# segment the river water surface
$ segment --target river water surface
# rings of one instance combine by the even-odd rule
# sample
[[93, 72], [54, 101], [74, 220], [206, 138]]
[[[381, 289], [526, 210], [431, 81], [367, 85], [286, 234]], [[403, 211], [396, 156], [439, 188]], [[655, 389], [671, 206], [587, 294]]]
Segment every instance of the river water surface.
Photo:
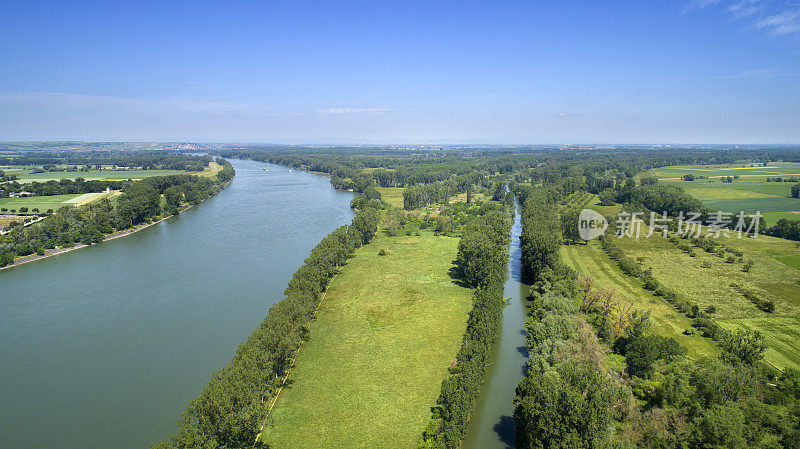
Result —
[[229, 362], [238, 346], [262, 320], [269, 306], [280, 299], [290, 277], [322, 237], [353, 218], [349, 205], [352, 194], [334, 190], [325, 178], [268, 164], [233, 160], [237, 175], [226, 189], [200, 205], [131, 236], [5, 270], [0, 273], [0, 446], [12, 448], [77, 448], [100, 447], [141, 448], [174, 432], [181, 411], [197, 396], [213, 372]]
[[522, 283], [521, 250], [519, 238], [521, 234], [521, 208], [517, 205], [517, 212], [512, 230], [508, 268], [508, 276], [504, 289], [504, 296], [511, 299], [503, 311], [502, 334], [493, 351], [487, 373], [487, 378], [472, 415], [469, 431], [463, 445], [463, 449], [510, 449], [514, 447], [515, 426], [513, 418], [513, 400], [516, 386], [524, 378], [524, 367], [527, 360], [527, 351], [524, 322], [527, 316], [528, 295], [530, 286]]

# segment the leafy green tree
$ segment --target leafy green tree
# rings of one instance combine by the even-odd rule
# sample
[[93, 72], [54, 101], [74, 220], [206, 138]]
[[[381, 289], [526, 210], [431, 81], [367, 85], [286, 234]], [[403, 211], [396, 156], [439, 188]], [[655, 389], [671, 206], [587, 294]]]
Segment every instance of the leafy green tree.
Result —
[[613, 206], [616, 202], [616, 193], [614, 189], [607, 188], [602, 191], [598, 196], [600, 201], [600, 204], [604, 206]]
[[516, 392], [514, 418], [517, 424], [516, 447], [522, 449], [545, 448], [582, 448], [600, 447], [601, 443], [610, 439], [609, 427], [612, 422], [612, 415], [609, 410], [618, 399], [605, 374], [587, 367], [571, 364], [564, 364], [561, 369], [542, 372], [533, 369], [519, 385]]
[[579, 233], [578, 222], [580, 211], [576, 209], [569, 209], [561, 214], [560, 218], [560, 222], [562, 235], [565, 240], [573, 243], [577, 243], [582, 241]]
[[748, 365], [752, 365], [762, 358], [766, 347], [763, 336], [759, 331], [743, 330], [736, 330], [727, 333], [720, 342], [720, 346], [723, 350], [722, 356], [723, 360], [734, 363], [742, 363]]
[[692, 441], [694, 447], [712, 449], [738, 449], [747, 447], [744, 435], [745, 423], [745, 418], [740, 408], [731, 403], [722, 405], [716, 403], [708, 409], [703, 411], [700, 417], [693, 422]]

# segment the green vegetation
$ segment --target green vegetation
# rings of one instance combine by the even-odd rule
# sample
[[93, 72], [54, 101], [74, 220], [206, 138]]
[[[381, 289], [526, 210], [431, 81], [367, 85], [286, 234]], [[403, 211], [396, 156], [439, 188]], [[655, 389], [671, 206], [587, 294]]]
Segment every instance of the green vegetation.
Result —
[[497, 203], [491, 203], [482, 208], [483, 213], [465, 226], [456, 257], [457, 272], [467, 284], [477, 287], [473, 297], [473, 304], [462, 343], [455, 360], [450, 366], [451, 375], [442, 382], [440, 395], [429, 422], [423, 433], [423, 439], [418, 448], [440, 448], [455, 449], [459, 447], [468, 429], [470, 415], [485, 379], [487, 361], [498, 334], [504, 301], [503, 294], [510, 239], [511, 220], [505, 207]]
[[657, 335], [674, 338], [688, 350], [688, 356], [695, 359], [717, 355], [718, 351], [710, 342], [698, 333], [687, 335], [684, 331], [692, 328], [692, 322], [661, 297], [657, 296], [652, 292], [644, 289], [641, 282], [624, 274], [616, 264], [605, 254], [595, 240], [588, 244], [566, 245], [561, 248], [561, 256], [566, 265], [574, 269], [583, 282], [590, 284], [585, 286], [587, 295], [594, 295], [593, 301], [603, 301], [605, 295], [612, 294], [612, 313], [617, 315], [622, 311], [649, 311], [652, 324], [652, 332]]
[[[679, 239], [694, 248], [695, 258], [688, 255], [669, 240], [658, 237], [636, 239], [622, 238], [613, 240], [627, 257], [641, 262], [644, 267], [650, 268], [654, 278], [676, 292], [678, 296], [689, 300], [701, 309], [713, 306], [716, 310], [713, 318], [725, 328], [746, 328], [760, 331], [768, 341], [781, 344], [770, 345], [765, 354], [765, 360], [780, 369], [787, 367], [800, 368], [800, 348], [790, 344], [793, 332], [786, 333], [787, 327], [800, 327], [798, 316], [800, 309], [800, 290], [797, 286], [800, 279], [800, 271], [779, 259], [794, 260], [800, 251], [793, 242], [766, 236], [738, 239], [734, 233], [731, 237], [720, 237], [717, 242], [732, 251], [741, 252], [742, 262], [727, 263], [725, 258], [719, 256], [720, 249], [710, 252], [685, 239]], [[766, 312], [745, 295], [745, 291], [754, 293], [762, 301], [772, 301], [775, 306], [774, 312]], [[752, 268], [745, 271], [746, 260], [753, 260]], [[647, 234], [647, 226], [642, 228]]]
[[[471, 304], [471, 290], [457, 285], [447, 274], [456, 255], [458, 238], [436, 237], [429, 231], [420, 236], [378, 236], [370, 244], [358, 249], [348, 264], [331, 283], [309, 332], [309, 339], [298, 354], [288, 385], [276, 403], [270, 424], [265, 430], [262, 439], [274, 448], [315, 447], [358, 447], [412, 448], [426, 427], [430, 404], [436, 401], [440, 384], [447, 374], [447, 368], [458, 349]], [[386, 256], [380, 257], [377, 248], [386, 248]]]
[[[800, 177], [800, 163], [770, 163], [767, 167], [757, 164], [749, 164], [745, 167], [734, 165], [684, 166], [656, 168], [649, 172], [662, 179], [661, 184], [683, 187], [690, 195], [702, 201], [703, 205], [711, 209], [735, 213], [741, 211], [752, 214], [759, 210], [770, 225], [774, 224], [780, 219], [800, 220], [800, 202], [796, 197], [792, 197], [792, 188]], [[675, 180], [675, 173], [692, 173], [695, 177], [694, 181]], [[776, 182], [777, 178], [785, 182]]]
[[381, 193], [383, 200], [394, 207], [403, 208], [403, 188], [399, 187], [377, 187], [377, 190]]
[[269, 413], [268, 405], [283, 384], [298, 349], [309, 336], [309, 327], [322, 298], [332, 279], [358, 248], [370, 242], [377, 232], [379, 214], [376, 209], [369, 207], [358, 211], [350, 226], [341, 226], [324, 238], [312, 251], [310, 256], [294, 274], [285, 292], [286, 297], [271, 307], [263, 322], [237, 350], [233, 360], [213, 376], [198, 398], [192, 401], [183, 414], [176, 433], [169, 440], [155, 443], [154, 448], [239, 447], [266, 447], [265, 443], [257, 437]]
[[[176, 214], [182, 208], [197, 204], [218, 192], [234, 175], [233, 167], [227, 161], [218, 160], [222, 167], [213, 178], [191, 175], [177, 175], [149, 178], [139, 181], [127, 182], [115, 205], [105, 197], [91, 204], [75, 206], [62, 204], [50, 208], [48, 203], [38, 204], [43, 209], [48, 206], [49, 211], [41, 210], [48, 217], [28, 227], [18, 226], [0, 237], [0, 266], [5, 266], [14, 262], [14, 258], [33, 254], [44, 255], [45, 251], [57, 247], [71, 247], [78, 243], [89, 245], [102, 242], [105, 236], [161, 217], [166, 214]], [[67, 201], [75, 201], [84, 195], [68, 195]], [[52, 197], [28, 197], [24, 200], [34, 200]], [[165, 200], [162, 206], [162, 194]]]
[[[763, 178], [770, 177], [800, 175], [800, 163], [794, 162], [769, 162], [765, 165], [763, 162], [751, 161], [738, 164], [730, 163], [726, 164], [706, 165], [673, 165], [661, 167], [653, 169], [648, 172], [661, 179], [679, 178], [687, 174], [694, 174], [696, 177], [703, 176], [710, 178], [718, 178], [730, 176], [738, 176], [742, 178]], [[744, 158], [745, 156], [740, 153], [739, 157]]]
[[[516, 444], [517, 448], [620, 447], [666, 448], [747, 447], [796, 447], [799, 435], [800, 373], [788, 367], [777, 380], [760, 363], [768, 343], [761, 332], [750, 330], [716, 330], [713, 336], [719, 343], [721, 357], [694, 361], [684, 358], [686, 351], [673, 337], [651, 332], [650, 311], [620, 312], [616, 318], [604, 292], [596, 299], [590, 299], [593, 286], [585, 277], [579, 281], [573, 270], [563, 265], [552, 248], [558, 246], [557, 236], [549, 235], [557, 225], [557, 217], [541, 210], [554, 208], [556, 196], [542, 187], [529, 194], [525, 207], [533, 212], [523, 215], [523, 235], [532, 244], [523, 247], [523, 259], [536, 282], [532, 288], [534, 306], [527, 324], [528, 349], [530, 358], [525, 379], [519, 384], [515, 398]], [[703, 319], [707, 329], [714, 320], [707, 315], [718, 313], [714, 304], [701, 311], [696, 304], [685, 311], [682, 302], [689, 302], [664, 285], [652, 269], [643, 267], [624, 253], [609, 236], [601, 241], [604, 250], [616, 263], [621, 271], [693, 317], [695, 326]], [[609, 350], [623, 359], [623, 369], [616, 368], [606, 357]], [[727, 252], [729, 247], [698, 242], [700, 248]], [[683, 257], [692, 257], [684, 251], [673, 250]], [[676, 241], [663, 240], [674, 246]]]
[[[38, 212], [43, 214], [50, 209], [54, 211], [62, 207], [75, 204], [75, 200], [83, 195], [81, 194], [66, 194], [64, 195], [36, 196], [12, 198], [0, 198], [0, 210], [3, 208], [8, 209], [9, 212], [14, 211], [21, 213], [21, 208], [27, 208], [27, 213], [34, 213]], [[37, 212], [32, 210], [37, 208]]]
[[137, 180], [149, 177], [158, 176], [165, 176], [184, 173], [182, 171], [172, 170], [118, 170], [108, 169], [106, 170], [94, 170], [69, 172], [65, 171], [55, 172], [35, 173], [31, 173], [31, 170], [24, 170], [17, 174], [17, 181], [22, 184], [33, 182], [45, 182], [54, 180], [82, 178], [86, 180]]
[[[793, 242], [772, 238], [713, 241], [709, 239], [617, 239], [609, 236], [587, 245], [579, 243], [574, 221], [578, 210], [589, 207], [609, 216], [621, 210], [676, 215], [699, 210], [702, 223], [712, 223], [715, 205], [751, 207], [771, 200], [770, 213], [788, 214], [795, 174], [800, 176], [800, 158], [795, 150], [749, 148], [739, 151], [632, 148], [562, 152], [552, 149], [494, 148], [386, 150], [381, 148], [260, 150], [246, 147], [222, 152], [226, 156], [261, 160], [329, 174], [333, 185], [363, 193], [351, 203], [356, 208], [384, 207], [386, 238], [404, 239], [433, 230], [436, 236], [461, 236], [456, 271], [465, 285], [477, 286], [465, 336], [422, 435], [421, 448], [457, 448], [467, 428], [474, 401], [484, 381], [486, 357], [495, 338], [502, 307], [502, 263], [502, 218], [489, 219], [495, 206], [508, 203], [507, 183], [523, 204], [521, 244], [523, 273], [533, 283], [531, 316], [527, 323], [530, 361], [516, 398], [517, 447], [795, 447], [799, 437], [797, 354], [797, 248]], [[337, 439], [326, 432], [334, 428], [350, 445], [384, 444], [383, 435], [366, 430], [384, 419], [354, 413], [350, 396], [341, 413], [359, 422], [332, 423], [328, 415], [296, 414], [267, 432], [278, 441], [287, 431], [320, 435], [317, 446]], [[372, 248], [367, 255], [379, 267], [400, 255], [389, 243]], [[767, 230], [773, 236], [800, 239], [798, 223], [780, 220]], [[297, 389], [301, 404], [323, 393]], [[362, 384], [360, 401], [375, 403], [367, 384]], [[291, 411], [292, 386], [282, 400]], [[316, 360], [336, 357], [319, 351], [312, 354]], [[489, 208], [482, 198], [495, 199]], [[562, 248], [562, 241], [577, 243]]]

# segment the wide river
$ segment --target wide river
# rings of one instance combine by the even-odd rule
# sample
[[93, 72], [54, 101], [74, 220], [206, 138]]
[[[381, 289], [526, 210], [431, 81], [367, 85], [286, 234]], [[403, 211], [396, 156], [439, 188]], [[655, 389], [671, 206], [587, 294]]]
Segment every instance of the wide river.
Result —
[[131, 236], [13, 268], [0, 273], [0, 446], [12, 448], [78, 448], [99, 447], [144, 448], [174, 432], [181, 411], [196, 397], [213, 372], [229, 362], [238, 346], [262, 320], [271, 304], [281, 299], [288, 280], [323, 236], [352, 219], [349, 202], [353, 194], [334, 190], [326, 178], [263, 163], [233, 160], [237, 175], [227, 188], [201, 205]]

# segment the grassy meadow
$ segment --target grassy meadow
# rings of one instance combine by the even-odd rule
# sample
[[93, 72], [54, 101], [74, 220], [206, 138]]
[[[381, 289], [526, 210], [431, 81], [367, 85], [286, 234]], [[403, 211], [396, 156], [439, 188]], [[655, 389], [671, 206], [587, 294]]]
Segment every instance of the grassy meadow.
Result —
[[[430, 406], [436, 402], [442, 381], [448, 373], [447, 367], [458, 351], [472, 303], [471, 290], [456, 285], [448, 274], [456, 255], [458, 239], [423, 232], [421, 236], [389, 237], [380, 233], [370, 244], [357, 250], [355, 255], [332, 282], [310, 329], [310, 339], [299, 352], [287, 386], [277, 400], [270, 423], [265, 428], [261, 439], [274, 448], [321, 447], [374, 448], [414, 448], [430, 418]], [[378, 254], [381, 249], [389, 253], [383, 257]]]
[[[713, 305], [716, 309], [715, 317], [720, 324], [729, 328], [739, 327], [760, 330], [770, 346], [765, 355], [766, 361], [782, 369], [786, 367], [800, 368], [800, 345], [796, 345], [800, 324], [800, 269], [795, 265], [800, 258], [800, 252], [796, 242], [764, 236], [753, 239], [748, 238], [738, 239], [734, 233], [729, 237], [722, 237], [718, 240], [733, 249], [742, 251], [744, 261], [752, 260], [754, 265], [749, 272], [744, 271], [744, 262], [727, 263], [725, 259], [694, 247], [695, 257], [691, 257], [666, 239], [656, 235], [650, 238], [623, 238], [614, 240], [629, 258], [640, 261], [643, 267], [652, 267], [655, 278], [684, 297], [699, 305], [703, 309]], [[761, 298], [774, 301], [776, 309], [771, 313], [764, 312], [742, 295], [732, 284], [737, 285], [755, 293]], [[642, 237], [647, 234], [647, 226], [642, 226]]]
[[706, 176], [710, 178], [716, 177], [731, 176], [738, 175], [742, 178], [760, 178], [770, 176], [779, 176], [800, 175], [800, 163], [784, 162], [777, 162], [775, 163], [770, 163], [766, 166], [754, 163], [738, 164], [672, 166], [662, 167], [650, 170], [649, 174], [654, 175], [660, 179], [668, 179], [679, 178], [684, 175], [690, 173], [696, 176]]
[[589, 276], [595, 280], [597, 288], [614, 287], [617, 291], [617, 299], [621, 304], [633, 306], [631, 310], [650, 310], [651, 316], [652, 330], [655, 334], [674, 338], [688, 350], [687, 356], [694, 359], [716, 355], [720, 351], [709, 341], [698, 334], [686, 335], [682, 332], [691, 327], [691, 321], [676, 310], [662, 298], [643, 288], [640, 280], [625, 275], [614, 262], [604, 252], [597, 241], [592, 241], [587, 244], [563, 245], [561, 251], [562, 260], [578, 272], [579, 276]]
[[30, 214], [33, 208], [38, 208], [42, 214], [49, 209], [56, 210], [64, 206], [71, 205], [75, 205], [75, 200], [85, 195], [75, 194], [67, 194], [65, 195], [37, 196], [14, 198], [0, 198], [0, 208], [7, 208], [9, 211], [13, 209], [19, 212], [20, 207], [27, 207], [29, 210]]
[[17, 182], [22, 183], [35, 181], [42, 182], [53, 180], [82, 178], [86, 180], [126, 180], [131, 179], [136, 180], [148, 177], [187, 173], [182, 171], [166, 170], [95, 170], [71, 172], [59, 172], [31, 173], [31, 170], [18, 170], [14, 171], [6, 171], [10, 174], [16, 174], [18, 178]]
[[[744, 167], [740, 165], [678, 166], [665, 167], [654, 169], [646, 174], [658, 177], [661, 184], [680, 186], [706, 206], [713, 209], [735, 213], [742, 211], [750, 214], [760, 211], [770, 226], [782, 218], [798, 220], [800, 216], [800, 199], [791, 198], [790, 191], [793, 182], [766, 182], [766, 177], [779, 177], [800, 176], [800, 163], [774, 163], [766, 167], [748, 164]], [[696, 179], [692, 181], [683, 181], [679, 178], [686, 174], [709, 177], [705, 179]], [[739, 178], [730, 183], [723, 183], [720, 178], [739, 175]]]
[[394, 206], [402, 209], [404, 204], [403, 198], [403, 194], [404, 188], [400, 187], [375, 187], [381, 194], [382, 200]]

